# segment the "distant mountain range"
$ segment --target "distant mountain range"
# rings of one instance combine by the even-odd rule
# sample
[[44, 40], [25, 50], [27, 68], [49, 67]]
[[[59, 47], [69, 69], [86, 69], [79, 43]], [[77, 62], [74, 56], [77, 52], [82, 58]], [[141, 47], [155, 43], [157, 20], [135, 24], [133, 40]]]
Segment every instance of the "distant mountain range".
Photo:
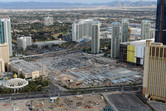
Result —
[[79, 3], [71, 3], [55, 2], [0, 2], [0, 9], [56, 9], [73, 8], [83, 8], [98, 6], [119, 7], [134, 7], [149, 6], [153, 6], [157, 4], [157, 2], [153, 1], [144, 1], [140, 2], [138, 1], [134, 2], [130, 1], [111, 1], [113, 2], [103, 3], [95, 3], [91, 4]]

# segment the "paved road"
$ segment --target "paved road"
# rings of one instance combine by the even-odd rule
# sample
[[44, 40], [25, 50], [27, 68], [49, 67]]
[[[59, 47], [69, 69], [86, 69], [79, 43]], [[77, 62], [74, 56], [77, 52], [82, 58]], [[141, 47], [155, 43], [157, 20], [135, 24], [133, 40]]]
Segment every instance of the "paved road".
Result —
[[124, 86], [126, 87], [121, 88], [123, 87], [115, 87], [111, 88], [111, 87], [99, 89], [85, 89], [71, 90], [65, 91], [57, 90], [49, 92], [42, 92], [28, 93], [14, 94], [0, 95], [0, 98], [15, 100], [26, 99], [44, 98], [48, 98], [54, 96], [67, 96], [76, 95], [85, 94], [100, 93], [109, 92], [122, 91], [123, 88], [123, 91], [131, 92], [134, 91], [140, 91], [142, 88], [142, 86]]
[[134, 94], [130, 93], [125, 93], [127, 94], [114, 94], [106, 95], [105, 97], [109, 103], [113, 108], [114, 111], [151, 111], [151, 109], [136, 97]]
[[80, 50], [76, 50], [74, 51], [70, 49], [67, 50], [55, 51], [39, 54], [33, 55], [29, 55], [21, 57], [17, 57], [21, 59], [22, 59], [36, 57], [41, 57], [45, 56], [56, 55], [54, 54], [58, 55], [62, 55], [71, 53], [82, 52]]
[[[51, 82], [54, 86], [55, 87], [62, 91], [67, 91], [67, 89], [57, 84], [53, 78], [51, 77], [49, 77], [49, 78]], [[52, 86], [51, 88], [53, 88]]]

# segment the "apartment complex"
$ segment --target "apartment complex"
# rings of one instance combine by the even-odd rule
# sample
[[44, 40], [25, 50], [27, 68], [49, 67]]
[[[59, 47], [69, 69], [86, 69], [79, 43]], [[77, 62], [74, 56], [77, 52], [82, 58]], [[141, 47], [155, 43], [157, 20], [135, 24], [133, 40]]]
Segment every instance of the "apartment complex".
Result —
[[122, 42], [127, 42], [129, 39], [129, 30], [128, 29], [129, 25], [127, 24], [129, 24], [129, 20], [127, 19], [122, 19], [122, 24], [121, 22], [122, 26], [121, 25], [122, 29]]
[[114, 58], [118, 58], [119, 56], [120, 40], [121, 42], [120, 35], [120, 22], [113, 22], [112, 25], [112, 33], [111, 46], [111, 57]]
[[92, 34], [91, 47], [91, 53], [97, 54], [98, 52], [99, 54], [100, 44], [100, 23], [98, 22], [94, 23], [92, 25]]
[[144, 72], [143, 87], [143, 94], [149, 94], [153, 100], [154, 99], [166, 101], [166, 46], [161, 43], [152, 43], [152, 41], [148, 40], [146, 41], [145, 56]]
[[26, 50], [27, 46], [31, 46], [32, 44], [32, 38], [29, 36], [25, 37], [23, 37], [17, 38], [17, 48], [20, 49]]
[[97, 23], [98, 24], [100, 23], [97, 21], [92, 20], [94, 19], [87, 19], [85, 20], [79, 20], [75, 21], [72, 25], [72, 41], [78, 41], [84, 38], [89, 38], [89, 40], [92, 36], [92, 25]]
[[9, 56], [12, 56], [13, 55], [12, 52], [13, 54], [12, 49], [12, 44], [11, 29], [11, 23], [10, 18], [0, 18], [0, 44], [7, 43], [8, 43], [9, 51]]
[[46, 26], [50, 26], [54, 24], [54, 18], [52, 17], [44, 17], [44, 25]]
[[151, 24], [150, 20], [142, 20], [141, 28], [142, 26], [141, 31], [141, 38], [142, 40], [146, 39], [150, 39], [150, 36]]

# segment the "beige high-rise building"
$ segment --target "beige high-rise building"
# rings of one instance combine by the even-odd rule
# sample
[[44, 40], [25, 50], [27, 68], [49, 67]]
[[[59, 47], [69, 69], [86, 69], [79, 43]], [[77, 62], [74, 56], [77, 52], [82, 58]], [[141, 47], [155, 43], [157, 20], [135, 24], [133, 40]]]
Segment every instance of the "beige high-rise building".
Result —
[[6, 43], [2, 44], [0, 44], [0, 57], [4, 62], [5, 66], [6, 65], [9, 63], [9, 51], [8, 44]]
[[5, 64], [9, 62], [9, 51], [8, 44], [6, 43], [2, 44], [0, 44], [0, 58], [2, 58], [3, 59]]
[[146, 95], [151, 95], [149, 96], [153, 99], [166, 101], [166, 46], [165, 46], [161, 43], [152, 43], [151, 39], [146, 41], [145, 56], [144, 70], [143, 87], [143, 94]]
[[8, 44], [6, 43], [4, 44], [0, 44], [0, 72], [5, 72], [5, 64], [6, 66], [9, 62], [9, 51]]
[[3, 72], [5, 72], [5, 66], [4, 62], [0, 57], [0, 73]]

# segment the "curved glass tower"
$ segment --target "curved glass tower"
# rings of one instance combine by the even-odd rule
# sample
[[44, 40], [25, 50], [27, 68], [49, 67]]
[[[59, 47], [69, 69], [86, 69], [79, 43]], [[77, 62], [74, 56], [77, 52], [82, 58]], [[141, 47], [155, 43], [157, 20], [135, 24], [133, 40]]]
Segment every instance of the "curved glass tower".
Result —
[[0, 19], [0, 44], [5, 43], [4, 31], [3, 27], [3, 23]]
[[165, 46], [166, 44], [166, 10], [165, 12], [166, 8], [166, 0], [157, 0], [157, 7], [156, 22], [156, 29], [155, 42], [159, 42], [164, 44]]

